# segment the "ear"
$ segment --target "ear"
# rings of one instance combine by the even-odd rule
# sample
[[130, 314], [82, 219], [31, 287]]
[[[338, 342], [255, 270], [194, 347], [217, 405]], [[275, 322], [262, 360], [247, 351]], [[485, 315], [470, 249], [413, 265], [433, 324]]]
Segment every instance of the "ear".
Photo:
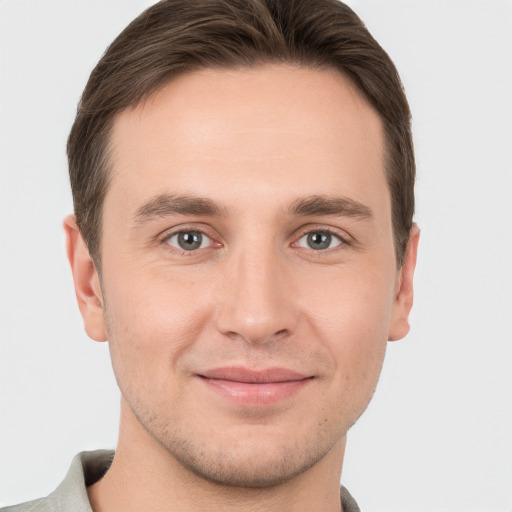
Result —
[[393, 307], [392, 318], [388, 340], [393, 341], [400, 340], [408, 334], [410, 327], [408, 319], [413, 303], [413, 279], [417, 255], [417, 249], [420, 235], [420, 231], [416, 224], [413, 224], [407, 245], [404, 262], [397, 277], [397, 282]]
[[107, 334], [104, 313], [104, 303], [101, 290], [99, 276], [77, 225], [75, 215], [70, 215], [64, 219], [63, 225], [66, 235], [67, 256], [71, 266], [76, 296], [78, 304], [84, 323], [85, 330], [89, 337], [96, 341], [107, 341]]

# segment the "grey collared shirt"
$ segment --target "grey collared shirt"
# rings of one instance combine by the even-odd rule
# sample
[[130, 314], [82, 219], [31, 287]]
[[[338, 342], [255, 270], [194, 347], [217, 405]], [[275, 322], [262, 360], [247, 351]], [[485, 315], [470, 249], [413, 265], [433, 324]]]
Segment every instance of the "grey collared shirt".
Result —
[[[93, 512], [89, 502], [86, 487], [101, 479], [110, 466], [114, 456], [114, 451], [98, 450], [96, 451], [82, 452], [75, 456], [65, 478], [55, 491], [46, 497], [17, 505], [1, 508], [0, 512]], [[341, 486], [341, 498], [344, 512], [360, 512], [358, 505], [346, 489]]]

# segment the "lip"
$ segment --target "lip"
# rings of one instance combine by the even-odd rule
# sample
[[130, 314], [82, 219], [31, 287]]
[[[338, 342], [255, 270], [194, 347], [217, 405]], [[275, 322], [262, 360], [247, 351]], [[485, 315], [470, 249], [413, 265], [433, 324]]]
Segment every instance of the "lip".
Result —
[[262, 407], [272, 405], [291, 397], [312, 381], [313, 377], [289, 369], [276, 367], [260, 370], [256, 370], [243, 367], [225, 367], [213, 369], [196, 374], [207, 387], [218, 395], [239, 406], [252, 407]]

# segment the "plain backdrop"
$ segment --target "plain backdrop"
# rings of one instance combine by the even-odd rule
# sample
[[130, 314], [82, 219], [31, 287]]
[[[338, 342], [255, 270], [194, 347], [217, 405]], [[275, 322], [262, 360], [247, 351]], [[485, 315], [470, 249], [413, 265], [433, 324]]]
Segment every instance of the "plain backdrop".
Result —
[[[379, 387], [371, 405], [350, 433], [342, 480], [366, 512], [512, 512], [512, 0], [419, 1], [355, 0], [349, 2], [393, 59], [402, 75], [413, 113], [418, 172], [416, 219], [422, 229], [411, 334], [405, 340], [390, 344]], [[74, 454], [84, 449], [115, 448], [120, 397], [111, 370], [107, 344], [94, 343], [84, 334], [65, 254], [62, 220], [72, 209], [64, 146], [82, 89], [93, 66], [118, 32], [151, 2], [147, 0], [0, 0], [0, 506], [47, 495], [62, 479]]]

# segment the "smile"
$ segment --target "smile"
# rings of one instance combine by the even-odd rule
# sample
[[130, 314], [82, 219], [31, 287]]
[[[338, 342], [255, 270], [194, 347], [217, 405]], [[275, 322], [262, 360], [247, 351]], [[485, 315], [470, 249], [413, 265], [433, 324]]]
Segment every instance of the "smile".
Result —
[[311, 377], [291, 370], [280, 368], [270, 368], [265, 370], [257, 371], [241, 367], [230, 367], [228, 368], [217, 368], [198, 375], [208, 388], [222, 397], [240, 406], [251, 407], [269, 406], [292, 396], [314, 379]]

